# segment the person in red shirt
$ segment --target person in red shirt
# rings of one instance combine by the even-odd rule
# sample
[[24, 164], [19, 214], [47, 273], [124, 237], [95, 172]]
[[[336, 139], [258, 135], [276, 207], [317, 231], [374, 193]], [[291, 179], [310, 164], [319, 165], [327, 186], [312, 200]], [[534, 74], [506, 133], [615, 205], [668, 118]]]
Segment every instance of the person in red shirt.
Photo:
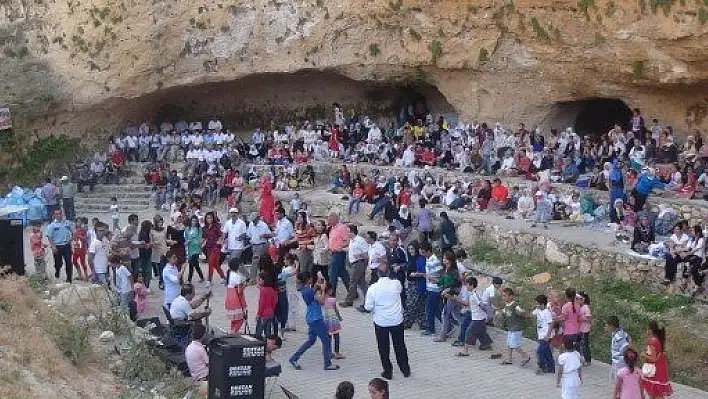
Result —
[[260, 337], [269, 336], [275, 333], [275, 314], [278, 298], [278, 294], [275, 281], [274, 276], [265, 271], [261, 271], [258, 276], [257, 282], [259, 287], [259, 300], [258, 302], [256, 330], [255, 336]]
[[309, 158], [306, 152], [302, 151], [298, 151], [297, 150], [295, 159], [296, 163], [300, 164], [304, 164], [308, 163], [309, 159]]
[[409, 208], [410, 208], [411, 202], [411, 195], [410, 190], [408, 186], [404, 186], [401, 190], [398, 196], [398, 203], [399, 207], [403, 205], [405, 205]]
[[493, 186], [491, 192], [491, 198], [489, 204], [489, 208], [499, 210], [506, 209], [509, 202], [509, 192], [507, 188], [502, 184], [501, 180], [497, 178], [493, 180]]
[[364, 198], [367, 202], [372, 203], [374, 198], [376, 197], [377, 192], [376, 187], [372, 180], [370, 178], [366, 177], [364, 181]]
[[356, 183], [355, 187], [352, 192], [351, 198], [349, 202], [348, 209], [348, 213], [350, 216], [352, 212], [357, 213], [359, 212], [359, 208], [360, 204], [364, 197], [364, 189], [360, 183]]
[[436, 159], [435, 154], [433, 150], [429, 148], [425, 148], [422, 153], [421, 156], [421, 162], [425, 165], [434, 166], [435, 164]]
[[531, 160], [522, 149], [518, 155], [516, 163], [519, 175], [523, 175], [526, 179], [533, 180], [533, 175], [531, 172]]

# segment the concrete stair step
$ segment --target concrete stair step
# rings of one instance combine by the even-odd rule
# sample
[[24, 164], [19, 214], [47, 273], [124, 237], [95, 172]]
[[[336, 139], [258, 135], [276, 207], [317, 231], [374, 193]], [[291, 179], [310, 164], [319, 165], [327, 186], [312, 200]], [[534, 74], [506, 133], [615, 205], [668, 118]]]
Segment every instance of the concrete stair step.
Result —
[[[76, 205], [97, 206], [111, 206], [111, 201], [107, 199], [99, 198], [77, 198], [75, 202]], [[120, 198], [117, 202], [119, 206], [126, 206], [130, 205], [141, 206], [149, 206], [151, 202], [149, 198], [145, 199], [137, 198]]]
[[146, 192], [144, 191], [151, 192], [151, 187], [143, 183], [129, 183], [127, 184], [113, 184], [97, 185], [94, 189], [94, 193], [105, 193], [120, 192], [120, 191], [127, 192]]
[[[82, 204], [80, 205], [76, 205], [77, 213], [98, 213], [109, 212], [111, 206], [107, 205], [86, 205]], [[119, 213], [127, 213], [140, 212], [150, 208], [148, 205], [119, 205]]]
[[120, 201], [123, 199], [149, 199], [152, 194], [150, 191], [120, 191], [116, 192], [101, 192], [85, 193], [77, 194], [76, 199], [86, 199], [90, 200], [99, 199], [104, 199], [109, 201], [111, 197], [116, 197]]

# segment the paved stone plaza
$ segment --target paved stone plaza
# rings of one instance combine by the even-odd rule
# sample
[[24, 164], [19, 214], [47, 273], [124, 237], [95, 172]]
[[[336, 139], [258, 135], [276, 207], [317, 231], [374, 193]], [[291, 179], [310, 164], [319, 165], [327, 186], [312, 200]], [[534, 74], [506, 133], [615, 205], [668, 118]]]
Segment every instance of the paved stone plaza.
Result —
[[[391, 354], [394, 365], [394, 376], [390, 383], [392, 398], [480, 398], [497, 397], [520, 398], [560, 398], [560, 391], [555, 385], [555, 376], [535, 376], [535, 360], [522, 368], [518, 357], [513, 365], [501, 365], [498, 360], [489, 360], [489, 352], [481, 353], [472, 348], [468, 358], [454, 357], [458, 349], [450, 345], [450, 340], [445, 343], [433, 343], [431, 337], [421, 337], [418, 329], [406, 330], [406, 339], [413, 375], [406, 379], [395, 366], [395, 356]], [[370, 379], [379, 376], [381, 369], [370, 315], [360, 313], [353, 308], [345, 308], [341, 310], [343, 316], [342, 351], [348, 358], [334, 362], [342, 368], [337, 371], [323, 371], [321, 344], [317, 343], [299, 360], [304, 370], [296, 371], [287, 363], [287, 359], [306, 338], [304, 316], [298, 322], [298, 332], [288, 333], [281, 349], [274, 356], [283, 366], [283, 372], [277, 381], [269, 380], [267, 390], [272, 393], [271, 398], [285, 398], [278, 385], [282, 385], [302, 399], [332, 398], [338, 383], [347, 379], [355, 385], [357, 399], [368, 398], [367, 384]], [[610, 398], [614, 387], [609, 381], [609, 366], [596, 361], [589, 367], [583, 369], [584, 383], [581, 393], [582, 398]], [[214, 312], [210, 319], [210, 327], [228, 330], [229, 324], [223, 308], [225, 288], [222, 284], [213, 284], [212, 289], [214, 296], [210, 302]], [[254, 285], [246, 289], [249, 312], [249, 325], [254, 332], [258, 291]], [[707, 398], [705, 392], [685, 386], [674, 384], [676, 399]], [[149, 314], [164, 318], [161, 308], [163, 293], [155, 288], [149, 298], [150, 303]], [[497, 348], [502, 348], [506, 341], [504, 332], [495, 331], [491, 334]], [[536, 343], [525, 339], [523, 349], [533, 355]], [[141, 219], [152, 218], [155, 213], [151, 210], [138, 212]], [[206, 292], [207, 288], [194, 276], [198, 293]], [[84, 215], [90, 218], [95, 216], [108, 221], [107, 213]], [[25, 247], [27, 259], [31, 259], [28, 242]], [[339, 288], [339, 298], [343, 298], [344, 290]], [[47, 271], [53, 271], [50, 259]], [[202, 263], [202, 270], [207, 271], [207, 265]], [[480, 285], [487, 286], [487, 281], [483, 280]], [[28, 272], [33, 272], [30, 264]]]

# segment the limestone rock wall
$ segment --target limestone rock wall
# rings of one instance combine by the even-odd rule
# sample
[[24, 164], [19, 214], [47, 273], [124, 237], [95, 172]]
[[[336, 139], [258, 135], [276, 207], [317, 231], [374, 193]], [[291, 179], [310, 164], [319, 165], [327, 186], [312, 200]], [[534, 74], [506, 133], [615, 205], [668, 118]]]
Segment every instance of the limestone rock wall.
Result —
[[[436, 87], [455, 111], [467, 119], [552, 124], [561, 122], [552, 118], [555, 103], [597, 97], [618, 98], [678, 128], [679, 135], [708, 125], [708, 5], [701, 1], [672, 1], [668, 6], [649, 1], [575, 0], [372, 0], [356, 1], [310, 0], [305, 1], [259, 0], [228, 1], [114, 0], [7, 0], [0, 2], [0, 82], [0, 103], [10, 103], [18, 128], [38, 135], [65, 132], [77, 135], [105, 136], [130, 118], [146, 118], [177, 100], [205, 103], [215, 100], [199, 90], [202, 84], [238, 81], [252, 76], [295, 73], [305, 71], [334, 73], [358, 81], [414, 86], [422, 82]], [[274, 83], [262, 90], [277, 92], [288, 88]], [[338, 88], [330, 90], [345, 99], [350, 90]], [[232, 94], [247, 99], [254, 93], [247, 90]], [[303, 98], [301, 102], [315, 106], [317, 99]], [[209, 110], [225, 109], [214, 105]]]

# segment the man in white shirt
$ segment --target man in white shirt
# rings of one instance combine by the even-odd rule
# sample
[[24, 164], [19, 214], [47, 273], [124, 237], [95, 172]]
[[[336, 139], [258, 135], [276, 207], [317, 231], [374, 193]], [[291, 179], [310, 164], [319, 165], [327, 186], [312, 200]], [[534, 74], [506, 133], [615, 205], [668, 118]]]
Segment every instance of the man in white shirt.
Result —
[[390, 380], [392, 376], [392, 365], [390, 359], [390, 344], [392, 340], [397, 363], [404, 377], [409, 377], [411, 373], [405, 341], [403, 323], [403, 310], [401, 299], [402, 286], [399, 280], [389, 278], [389, 269], [384, 256], [383, 260], [378, 263], [378, 271], [379, 277], [378, 281], [370, 286], [367, 292], [364, 307], [367, 311], [371, 312], [375, 330], [377, 345], [383, 368], [382, 377]]
[[247, 230], [247, 234], [250, 240], [253, 257], [251, 269], [249, 272], [249, 277], [250, 275], [254, 281], [259, 269], [259, 264], [260, 258], [265, 254], [267, 238], [273, 235], [268, 225], [262, 220], [258, 214], [254, 214], [250, 217], [252, 221]]
[[170, 307], [170, 314], [173, 320], [178, 321], [192, 321], [201, 319], [210, 315], [211, 313], [211, 309], [207, 307], [204, 311], [197, 311], [195, 310], [205, 302], [211, 295], [211, 291], [198, 297], [195, 296], [194, 287], [192, 284], [186, 284], [181, 287], [180, 295], [173, 300]]
[[377, 272], [379, 264], [386, 259], [386, 249], [384, 245], [379, 241], [376, 233], [372, 231], [367, 231], [366, 236], [366, 240], [369, 245], [368, 254], [368, 265], [371, 270], [370, 285], [374, 283], [378, 280], [378, 272]]
[[242, 252], [244, 248], [244, 239], [247, 234], [247, 227], [244, 221], [237, 216], [239, 212], [237, 208], [231, 208], [229, 211], [229, 218], [222, 228], [222, 232], [224, 235], [225, 248], [229, 258], [240, 258]]
[[94, 229], [95, 233], [95, 237], [90, 243], [88, 251], [88, 257], [89, 265], [94, 274], [93, 280], [99, 284], [103, 285], [108, 282], [108, 254], [110, 245], [110, 241], [106, 238], [106, 234], [109, 228], [107, 224], [99, 222]]
[[164, 299], [163, 306], [169, 310], [173, 301], [180, 295], [181, 290], [179, 273], [180, 263], [179, 265], [177, 255], [168, 250], [166, 256], [167, 262], [162, 273], [162, 282], [164, 286]]
[[351, 237], [348, 250], [348, 258], [351, 270], [351, 275], [350, 286], [346, 300], [338, 304], [343, 307], [352, 307], [355, 299], [359, 297], [359, 289], [365, 298], [368, 286], [365, 278], [369, 248], [369, 245], [365, 239], [358, 235], [358, 227], [352, 224], [349, 228]]
[[277, 210], [275, 214], [276, 218], [276, 226], [274, 232], [274, 241], [278, 247], [286, 245], [291, 244], [293, 239], [295, 235], [295, 231], [293, 226], [289, 219], [286, 218], [284, 212], [281, 210]]

